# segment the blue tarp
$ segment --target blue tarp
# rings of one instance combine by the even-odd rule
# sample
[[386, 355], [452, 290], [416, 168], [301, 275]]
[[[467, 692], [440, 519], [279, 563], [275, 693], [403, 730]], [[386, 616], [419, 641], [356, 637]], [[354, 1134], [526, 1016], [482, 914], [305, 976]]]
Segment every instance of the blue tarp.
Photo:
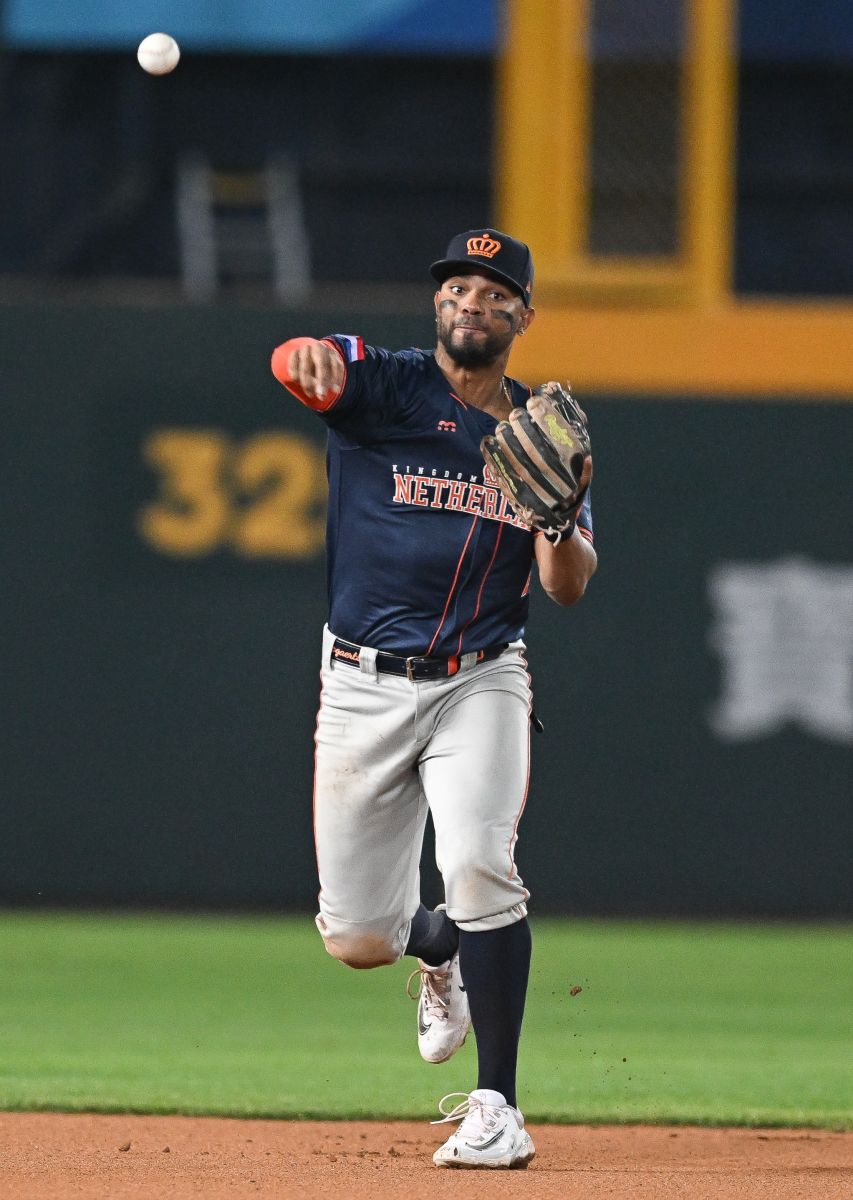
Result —
[[[213, 50], [326, 53], [354, 51], [492, 54], [499, 44], [503, 0], [335, 0], [8, 0], [0, 4], [3, 40], [12, 45], [37, 49], [119, 49], [135, 46], [148, 31], [164, 30], [174, 35], [186, 50]], [[751, 61], [853, 61], [853, 0], [739, 0], [740, 56]], [[592, 44], [597, 59], [670, 58], [679, 46], [686, 0], [594, 0]]]
[[391, 52], [431, 51], [449, 53], [492, 53], [498, 38], [498, 0], [360, 0], [357, 4], [349, 0], [73, 0], [6, 0], [3, 22], [4, 37], [11, 44], [33, 48], [110, 49], [133, 47], [150, 31], [168, 31], [185, 49], [313, 52], [324, 53], [370, 49]]

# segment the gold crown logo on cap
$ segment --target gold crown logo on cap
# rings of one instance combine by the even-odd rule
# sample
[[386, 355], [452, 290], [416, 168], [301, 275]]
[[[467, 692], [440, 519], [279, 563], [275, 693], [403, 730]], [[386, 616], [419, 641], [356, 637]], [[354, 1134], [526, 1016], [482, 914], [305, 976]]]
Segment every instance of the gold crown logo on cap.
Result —
[[466, 243], [467, 254], [488, 258], [492, 258], [501, 248], [501, 243], [496, 239], [491, 237], [487, 232], [482, 235], [470, 238]]

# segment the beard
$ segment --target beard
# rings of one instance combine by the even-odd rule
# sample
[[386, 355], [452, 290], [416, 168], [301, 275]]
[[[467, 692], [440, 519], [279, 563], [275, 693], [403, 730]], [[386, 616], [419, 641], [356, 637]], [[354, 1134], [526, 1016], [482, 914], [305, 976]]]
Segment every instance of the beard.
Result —
[[458, 366], [468, 368], [492, 365], [503, 355], [507, 348], [508, 337], [495, 332], [482, 336], [470, 330], [455, 331], [453, 326], [446, 323], [439, 319], [437, 323], [437, 334], [439, 342], [447, 354]]

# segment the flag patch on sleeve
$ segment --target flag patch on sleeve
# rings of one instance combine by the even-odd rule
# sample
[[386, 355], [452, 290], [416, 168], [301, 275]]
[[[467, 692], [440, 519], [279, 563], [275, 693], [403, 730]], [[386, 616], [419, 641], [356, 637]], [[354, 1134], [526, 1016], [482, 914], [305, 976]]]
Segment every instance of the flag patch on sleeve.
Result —
[[341, 334], [337, 334], [336, 337], [342, 347], [347, 362], [354, 362], [363, 360], [365, 356], [363, 339], [359, 336]]

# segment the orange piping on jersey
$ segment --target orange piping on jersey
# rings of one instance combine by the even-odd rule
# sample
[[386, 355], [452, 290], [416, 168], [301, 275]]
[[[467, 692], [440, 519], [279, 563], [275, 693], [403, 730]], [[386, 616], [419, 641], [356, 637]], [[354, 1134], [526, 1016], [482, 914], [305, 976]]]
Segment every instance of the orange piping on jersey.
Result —
[[324, 338], [321, 343], [334, 349], [342, 359], [344, 367], [344, 376], [339, 390], [327, 393], [322, 400], [314, 396], [308, 396], [299, 385], [289, 378], [290, 361], [294, 352], [317, 340], [307, 337], [298, 337], [289, 340], [277, 347], [273, 352], [271, 360], [271, 369], [277, 380], [303, 404], [315, 411], [324, 412], [333, 407], [343, 393], [347, 378], [347, 368], [344, 356], [335, 342]]
[[464, 558], [474, 530], [479, 519], [479, 515], [475, 515], [473, 519], [464, 545], [457, 564], [456, 570], [444, 608], [441, 619], [430, 644], [425, 653], [430, 655], [445, 621], [449, 608], [450, 602], [456, 587]]
[[476, 619], [479, 613], [482, 595], [486, 580], [493, 566], [499, 548], [504, 526], [499, 524], [494, 550], [484, 573], [477, 596], [476, 606], [472, 616], [460, 632], [457, 650], [457, 654], [462, 654], [462, 643], [464, 634], [470, 626]]
[[451, 391], [450, 393], [451, 397], [455, 400], [467, 411], [468, 405], [457, 395]]

